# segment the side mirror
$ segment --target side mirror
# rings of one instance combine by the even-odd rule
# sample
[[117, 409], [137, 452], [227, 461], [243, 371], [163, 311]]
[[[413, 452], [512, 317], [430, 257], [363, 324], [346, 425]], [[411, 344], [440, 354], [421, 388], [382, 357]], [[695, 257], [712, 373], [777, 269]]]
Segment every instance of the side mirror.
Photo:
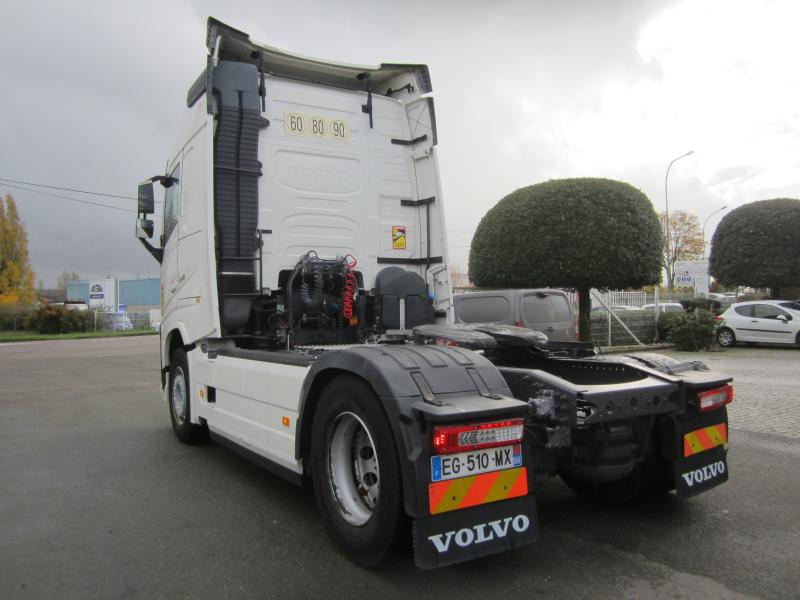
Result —
[[147, 239], [152, 238], [154, 231], [154, 223], [151, 219], [139, 218], [136, 225], [136, 237], [140, 239]]
[[786, 322], [789, 320], [787, 316], [784, 314], [780, 314], [775, 318], [778, 320], [782, 320], [780, 321]]
[[[138, 187], [138, 212], [146, 215], [155, 212], [154, 190], [153, 187], [154, 185], [152, 181], [147, 181], [142, 183]], [[151, 224], [151, 233], [147, 236], [152, 238], [152, 221]], [[137, 232], [138, 230], [138, 224], [137, 226]]]

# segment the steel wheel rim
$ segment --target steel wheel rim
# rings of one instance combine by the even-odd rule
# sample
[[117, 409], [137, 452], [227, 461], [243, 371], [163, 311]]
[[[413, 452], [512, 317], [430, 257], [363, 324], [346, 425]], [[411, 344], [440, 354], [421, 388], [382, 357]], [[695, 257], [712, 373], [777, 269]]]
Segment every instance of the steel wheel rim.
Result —
[[185, 378], [181, 367], [177, 367], [173, 378], [172, 387], [172, 396], [171, 400], [173, 412], [178, 423], [184, 424], [186, 416], [186, 405], [187, 399]]
[[726, 330], [722, 330], [718, 335], [719, 344], [723, 346], [728, 346], [732, 345], [732, 333]]
[[378, 459], [373, 439], [364, 422], [352, 412], [343, 412], [335, 418], [327, 441], [326, 465], [331, 491], [341, 515], [350, 525], [361, 526], [367, 523], [377, 508], [380, 496], [380, 480]]

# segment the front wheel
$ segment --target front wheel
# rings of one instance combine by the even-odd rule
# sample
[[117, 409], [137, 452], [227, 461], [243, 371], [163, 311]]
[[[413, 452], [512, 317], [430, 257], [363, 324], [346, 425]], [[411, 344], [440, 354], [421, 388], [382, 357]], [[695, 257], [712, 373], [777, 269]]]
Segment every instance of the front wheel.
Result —
[[392, 432], [376, 395], [363, 381], [353, 376], [346, 375], [334, 379], [322, 393], [312, 426], [313, 439], [311, 465], [315, 495], [327, 529], [336, 543], [354, 563], [367, 567], [378, 564], [391, 545], [398, 527], [401, 504], [400, 471]]
[[193, 443], [201, 441], [207, 438], [207, 431], [204, 426], [191, 423], [191, 414], [189, 368], [186, 354], [183, 349], [178, 349], [172, 354], [169, 384], [169, 402], [170, 414], [174, 433], [183, 443]]
[[735, 336], [732, 330], [728, 328], [721, 328], [717, 334], [717, 340], [720, 346], [725, 348], [734, 346], [736, 342]]

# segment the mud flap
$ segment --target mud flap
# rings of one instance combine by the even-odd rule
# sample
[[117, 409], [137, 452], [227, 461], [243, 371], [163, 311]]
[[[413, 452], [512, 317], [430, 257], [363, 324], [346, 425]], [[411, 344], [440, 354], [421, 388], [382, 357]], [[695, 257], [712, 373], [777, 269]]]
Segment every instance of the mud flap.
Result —
[[415, 564], [421, 569], [430, 569], [450, 565], [501, 552], [532, 543], [539, 539], [540, 533], [535, 497], [531, 494], [523, 497], [492, 503], [414, 520], [413, 531]]
[[728, 446], [728, 426], [727, 411], [724, 407], [707, 413], [687, 412], [687, 416], [676, 420], [676, 458], [673, 463], [673, 473], [676, 492], [680, 498], [687, 499], [709, 490], [728, 480], [727, 450]]

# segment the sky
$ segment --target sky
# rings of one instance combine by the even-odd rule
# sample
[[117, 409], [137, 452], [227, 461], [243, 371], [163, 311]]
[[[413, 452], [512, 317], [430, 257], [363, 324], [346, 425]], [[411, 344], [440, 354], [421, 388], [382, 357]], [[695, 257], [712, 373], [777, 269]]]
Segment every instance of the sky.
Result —
[[625, 181], [645, 192], [658, 212], [665, 210], [665, 170], [672, 159], [694, 150], [669, 170], [669, 210], [686, 209], [705, 223], [707, 240], [725, 212], [749, 202], [776, 197], [800, 198], [800, 35], [800, 3], [793, 0], [563, 0], [559, 1], [381, 0], [210, 1], [206, 0], [70, 1], [5, 0], [0, 7], [0, 194], [12, 193], [28, 230], [31, 261], [37, 278], [50, 288], [64, 269], [86, 278], [156, 276], [159, 267], [134, 237], [135, 214], [33, 193], [31, 189], [132, 210], [135, 201], [82, 194], [1, 181], [12, 180], [134, 197], [138, 182], [161, 171], [176, 145], [187, 90], [205, 66], [205, 20], [210, 15], [250, 34], [253, 39], [297, 54], [366, 65], [384, 62], [425, 63], [431, 68], [438, 129], [439, 161], [452, 263], [465, 272], [470, 240], [480, 219], [496, 202], [519, 187], [561, 177], [606, 177]]

